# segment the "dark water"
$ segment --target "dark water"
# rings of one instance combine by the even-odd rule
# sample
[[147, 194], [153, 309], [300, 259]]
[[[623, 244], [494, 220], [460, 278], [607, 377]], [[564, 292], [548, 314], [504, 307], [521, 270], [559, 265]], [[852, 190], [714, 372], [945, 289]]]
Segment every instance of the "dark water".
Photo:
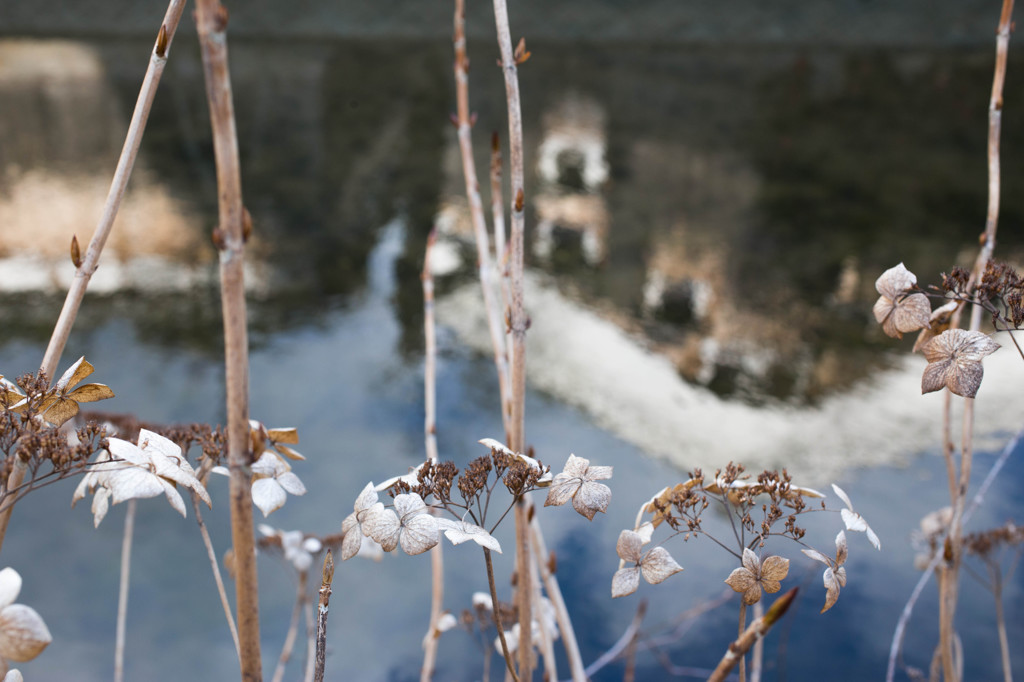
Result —
[[[609, 225], [603, 263], [589, 264], [577, 232], [558, 226], [550, 260], [534, 259], [560, 287], [667, 352], [678, 351], [680, 373], [696, 380], [685, 349], [721, 331], [727, 320], [693, 317], [686, 289], [713, 269], [718, 305], [743, 322], [747, 340], [774, 348], [773, 371], [754, 375], [724, 354], [701, 380], [722, 400], [812, 404], [885, 370], [893, 344], [879, 337], [869, 319], [876, 273], [902, 259], [924, 279], [968, 258], [985, 206], [985, 111], [992, 59], [988, 51], [693, 49], [665, 46], [538, 43], [522, 71], [527, 149], [537, 151], [572, 91], [601, 114], [610, 178], [598, 191], [585, 192], [569, 170], [554, 184], [530, 170], [527, 197], [588, 197], [604, 208]], [[364, 483], [400, 473], [423, 458], [419, 273], [424, 240], [440, 207], [460, 192], [446, 117], [452, 105], [449, 46], [443, 42], [238, 42], [232, 51], [246, 202], [255, 220], [272, 292], [252, 300], [252, 415], [272, 426], [296, 425], [309, 461], [295, 466], [310, 492], [273, 515], [272, 525], [322, 534], [336, 532]], [[944, 504], [944, 469], [931, 440], [907, 453], [910, 465], [848, 472], [842, 484], [883, 540], [882, 554], [852, 536], [848, 583], [836, 607], [821, 617], [820, 570], [794, 551], [789, 583], [803, 588], [794, 614], [766, 639], [767, 679], [879, 679], [897, 616], [918, 577], [908, 536], [922, 515]], [[89, 299], [65, 357], [85, 355], [119, 396], [102, 407], [159, 422], [224, 421], [219, 319], [216, 291], [131, 293]], [[26, 580], [19, 600], [40, 610], [55, 637], [52, 647], [22, 670], [32, 679], [108, 679], [111, 670], [122, 513], [117, 507], [95, 532], [87, 506], [66, 511], [73, 486], [61, 483], [34, 494], [15, 511], [4, 557]], [[542, 458], [557, 466], [572, 452], [616, 467], [610, 512], [590, 523], [564, 508], [541, 511], [586, 662], [612, 645], [632, 618], [639, 598], [608, 599], [617, 538], [644, 499], [685, 474], [605, 430], [559, 396], [529, 392], [527, 433]], [[129, 679], [231, 679], [234, 655], [195, 526], [153, 500], [140, 503], [134, 557], [127, 662]], [[62, 101], [38, 83], [6, 83], [0, 146], [5, 198], [31, 170], [72, 177], [109, 174], [149, 45], [131, 41], [88, 44], [103, 73], [101, 85]], [[417, 679], [427, 612], [429, 561], [390, 555], [380, 565], [352, 560], [337, 572], [331, 615], [330, 679]], [[206, 234], [216, 214], [209, 134], [195, 45], [176, 44], [139, 163], [188, 209], [195, 234]], [[441, 455], [462, 464], [479, 454], [478, 438], [500, 434], [492, 363], [442, 328], [438, 418]], [[711, 544], [668, 545], [686, 571], [658, 587], [642, 586], [651, 628], [719, 592], [734, 562]], [[2, 302], [0, 370], [10, 377], [36, 368], [60, 299], [9, 293]], [[994, 679], [1000, 672], [990, 596], [966, 575], [959, 613], [969, 679]], [[1004, 196], [999, 253], [1008, 258], [1020, 253], [1022, 120], [1010, 85], [1004, 122]], [[263, 646], [269, 675], [287, 629], [295, 580], [280, 563], [266, 557], [260, 563]], [[735, 628], [735, 600], [708, 615], [664, 653], [677, 665], [712, 668]], [[480, 169], [488, 131], [505, 127], [501, 89], [489, 44], [471, 46]], [[485, 583], [481, 556], [465, 546], [447, 550], [447, 607], [458, 612]], [[476, 679], [480, 663], [471, 638], [455, 631], [442, 637], [438, 679]], [[1013, 483], [1023, 472], [1017, 452], [974, 523], [980, 529], [1021, 512]], [[907, 662], [926, 669], [935, 640], [936, 606], [930, 589], [916, 613], [908, 640]], [[644, 308], [644, 287], [658, 263], [674, 264], [680, 307]], [[1017, 572], [1004, 591], [1010, 642], [1024, 638], [1024, 584]], [[220, 552], [227, 547], [226, 484], [213, 482], [214, 510], [206, 515]], [[831, 516], [810, 526], [816, 547], [828, 549], [839, 523]], [[640, 654], [638, 679], [661, 679], [665, 673], [651, 654]], [[78, 127], [55, 126], [62, 105], [76, 107]], [[499, 562], [499, 585], [507, 585], [510, 555]], [[440, 283], [442, 293], [468, 277], [465, 273]], [[619, 663], [594, 678], [621, 678]], [[981, 453], [975, 471], [986, 472], [992, 455]], [[844, 271], [854, 282], [839, 296]]]

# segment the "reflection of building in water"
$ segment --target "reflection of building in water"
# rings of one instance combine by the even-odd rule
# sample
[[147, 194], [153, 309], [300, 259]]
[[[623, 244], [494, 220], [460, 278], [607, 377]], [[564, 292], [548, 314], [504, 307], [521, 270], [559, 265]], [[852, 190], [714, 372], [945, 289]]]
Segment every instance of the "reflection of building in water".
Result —
[[[67, 255], [73, 234], [77, 236], [83, 252], [99, 218], [127, 125], [119, 105], [119, 98], [95, 49], [72, 41], [0, 41], [0, 96], [5, 101], [0, 137], [0, 169], [4, 186], [0, 198], [0, 270], [5, 290], [49, 289], [65, 287], [74, 273]], [[94, 289], [165, 285], [175, 287], [191, 285], [200, 274], [173, 266], [171, 261], [212, 261], [212, 251], [200, 237], [189, 210], [162, 185], [154, 181], [140, 160], [107, 245], [104, 266], [97, 271]]]
[[537, 222], [533, 245], [534, 254], [543, 259], [550, 258], [559, 241], [557, 232], [577, 234], [583, 258], [589, 265], [596, 265], [605, 259], [610, 218], [606, 200], [600, 191], [610, 175], [606, 155], [607, 145], [604, 110], [594, 101], [576, 94], [566, 95], [557, 107], [544, 116], [542, 141], [537, 151], [537, 170], [540, 188], [534, 200]]

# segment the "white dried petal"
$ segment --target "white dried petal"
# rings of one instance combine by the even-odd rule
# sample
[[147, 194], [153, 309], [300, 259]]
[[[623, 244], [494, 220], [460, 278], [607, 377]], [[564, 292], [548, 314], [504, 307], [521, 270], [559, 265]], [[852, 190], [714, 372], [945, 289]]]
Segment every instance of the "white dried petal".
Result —
[[651, 522], [644, 522], [634, 531], [639, 535], [642, 544], [646, 544], [650, 542], [652, 538], [654, 527]]
[[664, 547], [655, 547], [647, 553], [641, 562], [640, 568], [644, 579], [651, 584], [658, 584], [683, 569]]
[[841, 530], [837, 535], [835, 540], [836, 548], [836, 566], [841, 566], [845, 563], [848, 556], [848, 548], [845, 533]]
[[548, 490], [548, 494], [545, 500], [544, 506], [559, 506], [563, 505], [570, 500], [582, 484], [582, 481], [563, 472], [555, 476]]
[[19, 593], [22, 586], [22, 580], [19, 573], [11, 567], [7, 567], [0, 571], [0, 608], [13, 604]]
[[464, 521], [456, 521], [441, 518], [436, 520], [438, 527], [453, 545], [458, 545], [470, 540], [497, 553], [503, 553], [497, 540], [481, 527]]
[[113, 504], [117, 504], [130, 499], [141, 499], [155, 497], [164, 493], [164, 487], [161, 483], [162, 479], [149, 471], [138, 467], [124, 465], [120, 470], [110, 472], [104, 477], [103, 485], [110, 490]]
[[633, 593], [638, 589], [640, 577], [640, 568], [635, 566], [617, 570], [613, 577], [611, 591], [613, 598], [625, 596]]
[[[355, 512], [346, 518], [342, 529], [344, 534], [341, 549], [341, 557], [343, 561], [350, 559], [358, 553], [362, 543], [363, 535], [355, 520]], [[348, 522], [351, 518], [351, 523]]]
[[384, 552], [391, 552], [398, 546], [400, 525], [397, 514], [392, 509], [384, 509], [382, 504], [380, 509], [377, 513], [372, 512], [361, 522], [364, 533], [380, 544]]
[[605, 512], [610, 502], [612, 492], [608, 486], [598, 483], [587, 481], [579, 489], [573, 499], [573, 505], [577, 512], [591, 520], [597, 511]]
[[4, 659], [22, 662], [34, 659], [53, 639], [43, 620], [35, 610], [23, 604], [13, 604], [0, 609], [0, 654]]
[[417, 555], [429, 550], [439, 542], [439, 535], [437, 519], [428, 514], [420, 513], [414, 513], [413, 515], [403, 517], [400, 534], [400, 543], [403, 551], [410, 555]]
[[471, 599], [471, 602], [474, 608], [482, 608], [488, 610], [488, 611], [493, 610], [493, 602], [491, 597], [489, 594], [481, 592], [474, 592]]
[[98, 528], [99, 525], [109, 510], [110, 490], [104, 487], [100, 487], [96, 492], [91, 506], [91, 510], [94, 515], [94, 527]]
[[816, 550], [812, 549], [801, 549], [801, 552], [812, 559], [823, 563], [830, 566], [831, 562], [830, 559]]
[[307, 490], [297, 475], [290, 471], [282, 474], [276, 478], [280, 486], [289, 494], [299, 496], [306, 494]]
[[4, 677], [2, 682], [24, 682], [24, 678], [18, 669], [13, 669], [8, 671]]
[[265, 517], [285, 504], [287, 497], [285, 490], [274, 478], [262, 478], [252, 483], [252, 498], [253, 502], [261, 511]]
[[500, 442], [494, 439], [488, 438], [482, 438], [478, 442], [491, 449], [496, 450], [510, 457], [515, 457], [516, 453]]
[[254, 474], [273, 477], [285, 473], [288, 469], [287, 465], [276, 455], [272, 452], [266, 451], [260, 456], [258, 460], [251, 465], [251, 469]]
[[416, 493], [406, 493], [395, 496], [394, 505], [395, 511], [404, 523], [406, 519], [427, 512], [426, 506], [421, 497]]

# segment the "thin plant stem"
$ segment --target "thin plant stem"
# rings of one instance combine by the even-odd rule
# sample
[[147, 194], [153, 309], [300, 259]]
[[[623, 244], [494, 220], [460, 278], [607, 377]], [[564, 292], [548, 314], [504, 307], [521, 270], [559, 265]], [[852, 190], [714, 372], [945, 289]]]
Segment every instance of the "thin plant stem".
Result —
[[334, 570], [334, 563], [332, 553], [328, 548], [325, 558], [322, 571], [322, 583], [319, 591], [318, 608], [314, 682], [323, 682], [326, 657], [326, 634], [329, 606]]
[[[943, 552], [936, 552], [923, 572], [901, 612], [891, 641], [885, 681], [894, 682], [897, 661], [899, 658], [906, 630], [915, 605], [933, 573], [943, 558]], [[1024, 429], [1020, 429], [1006, 444], [964, 512], [962, 523], [966, 524], [983, 501], [988, 490], [998, 477], [1004, 465], [1024, 435]]]
[[492, 615], [502, 648], [502, 652], [507, 668], [509, 674], [514, 681], [518, 682], [519, 678], [517, 676], [501, 622], [498, 613], [499, 604], [497, 596], [493, 567], [490, 550], [484, 546], [483, 551], [485, 559], [488, 581], [492, 602]]
[[240, 656], [240, 649], [238, 632], [227, 595], [216, 554], [207, 528], [202, 516], [198, 495], [194, 492], [192, 493], [193, 505], [198, 526], [207, 552], [217, 589], [236, 651], [236, 655]]
[[115, 645], [114, 682], [122, 682], [124, 678], [124, 657], [126, 634], [126, 624], [129, 590], [131, 559], [131, 553], [136, 513], [136, 499], [130, 499], [127, 506], [125, 519], [120, 571], [120, 580]]
[[[424, 301], [424, 328], [425, 346], [424, 395], [425, 413], [424, 430], [426, 459], [431, 462], [436, 462], [438, 458], [436, 431], [436, 339], [434, 309], [434, 284], [430, 264], [430, 258], [436, 234], [432, 231], [428, 238], [421, 277]], [[423, 640], [424, 658], [421, 674], [421, 682], [429, 682], [435, 669], [439, 634], [437, 625], [443, 611], [444, 574], [443, 543], [438, 543], [430, 550], [431, 562], [431, 606], [428, 630]], [[432, 507], [431, 513], [437, 513]]]
[[994, 561], [989, 561], [991, 577], [991, 588], [994, 599], [997, 630], [999, 639], [1004, 682], [1012, 682], [1012, 668], [1002, 600], [1002, 589], [1003, 581], [1000, 566]]
[[[742, 637], [743, 634], [746, 627], [746, 614], [747, 604], [741, 600], [739, 614], [738, 637]], [[739, 682], [745, 682], [745, 650], [738, 653], [739, 657], [738, 668]]]
[[[536, 620], [540, 636], [540, 649], [544, 665], [544, 680], [558, 680], [557, 668], [553, 642], [553, 633], [549, 631], [546, 618], [538, 617]], [[533, 587], [533, 607], [536, 613], [542, 613], [542, 602], [541, 583], [539, 573], [539, 561], [530, 561], [531, 583]]]
[[[632, 635], [629, 639], [625, 654], [626, 661], [623, 682], [634, 682], [636, 671], [636, 661], [637, 645], [639, 634], [639, 625], [642, 621], [645, 615], [647, 604], [647, 600], [641, 600], [636, 613], [629, 629], [632, 631]], [[636, 627], [632, 627], [635, 623]]]
[[248, 347], [244, 282], [244, 210], [242, 202], [238, 146], [228, 61], [226, 34], [228, 13], [218, 0], [197, 0], [196, 22], [199, 35], [211, 120], [218, 184], [219, 224], [214, 233], [214, 240], [219, 249], [221, 293], [225, 338], [226, 395], [229, 486], [232, 538], [235, 561], [237, 622], [240, 645], [240, 665], [243, 682], [257, 682], [262, 679], [259, 627], [258, 585], [249, 474], [248, 467], [251, 461], [248, 415]]
[[585, 670], [572, 623], [558, 582], [548, 563], [549, 554], [546, 547], [543, 535], [540, 531], [539, 523], [535, 515], [530, 525], [532, 546], [536, 564], [539, 568], [544, 587], [555, 611], [555, 616], [561, 633], [561, 637], [568, 661], [573, 682], [586, 682], [588, 676]]
[[[742, 631], [736, 641], [730, 644], [725, 654], [713, 672], [708, 678], [708, 682], [722, 682], [738, 661], [742, 665], [743, 656], [753, 645], [759, 639], [763, 638], [774, 624], [785, 614], [795, 598], [798, 588], [793, 588], [776, 600], [761, 618], [756, 619], [746, 628]], [[743, 676], [741, 671], [740, 680], [742, 682]]]
[[307, 646], [306, 667], [303, 682], [313, 682], [316, 664], [316, 625], [313, 613], [312, 600], [307, 600], [305, 606], [305, 613], [307, 629]]
[[148, 65], [104, 207], [99, 221], [76, 273], [44, 355], [42, 370], [48, 377], [53, 378], [91, 277], [97, 268], [102, 250], [111, 231], [131, 175], [157, 88], [166, 64], [168, 54], [185, 5], [185, 0], [171, 0], [164, 17]]
[[[101, 252], [110, 233], [132, 171], [152, 104], [186, 0], [171, 0], [161, 25], [143, 81], [101, 217], [74, 277], [41, 363], [41, 371], [52, 381], [92, 275], [96, 270]], [[8, 478], [7, 491], [21, 486], [28, 469], [28, 463], [17, 457]], [[0, 549], [3, 543], [13, 504], [0, 511]]]
[[464, 27], [464, 0], [455, 0], [453, 39], [455, 55], [454, 70], [456, 86], [457, 114], [457, 133], [462, 164], [465, 187], [477, 250], [479, 277], [483, 295], [488, 326], [498, 376], [502, 418], [506, 433], [506, 441], [510, 432], [511, 402], [508, 359], [498, 306], [495, 297], [497, 288], [493, 275], [493, 268], [484, 210], [480, 194], [472, 146], [472, 124], [469, 106], [468, 79], [469, 60], [466, 51], [466, 41]]
[[308, 571], [300, 571], [296, 599], [285, 641], [271, 682], [283, 682], [285, 668], [291, 657], [297, 635], [299, 621], [306, 599], [306, 591], [308, 576]]
[[[510, 256], [509, 261], [510, 304], [507, 318], [511, 332], [510, 382], [511, 392], [509, 447], [515, 452], [525, 452], [525, 388], [526, 334], [529, 324], [524, 305], [524, 267], [525, 197], [521, 104], [516, 59], [513, 52], [506, 0], [493, 0], [496, 30], [505, 84], [509, 131], [511, 202]], [[517, 574], [519, 578], [516, 595], [521, 633], [530, 633], [532, 621], [529, 576], [530, 553], [527, 526], [529, 522], [526, 504], [521, 502], [516, 507]], [[519, 672], [524, 681], [532, 678], [531, 646], [520, 646], [519, 651]]]
[[[750, 682], [760, 682], [763, 668], [764, 642], [763, 638], [758, 638], [753, 647], [750, 670]], [[763, 617], [764, 613], [763, 601], [759, 601], [754, 604], [754, 618], [759, 619]]]
[[507, 285], [507, 280], [504, 274], [507, 270], [506, 265], [506, 236], [502, 184], [502, 159], [500, 141], [500, 136], [496, 130], [492, 135], [490, 175], [492, 219], [494, 234], [496, 259], [502, 284], [503, 298], [508, 298]]

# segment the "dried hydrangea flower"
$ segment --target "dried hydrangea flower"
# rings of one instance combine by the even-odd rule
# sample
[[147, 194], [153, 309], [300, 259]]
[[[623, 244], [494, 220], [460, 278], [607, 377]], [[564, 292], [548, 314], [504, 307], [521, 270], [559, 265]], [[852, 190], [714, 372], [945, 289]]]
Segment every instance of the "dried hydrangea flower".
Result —
[[953, 393], [962, 397], [975, 398], [983, 377], [982, 359], [997, 350], [1000, 346], [983, 333], [976, 331], [967, 331], [960, 329], [948, 329], [923, 346], [922, 351], [929, 363], [926, 367], [922, 379], [922, 393], [927, 393], [947, 388]]
[[46, 394], [39, 406], [39, 414], [47, 421], [56, 426], [60, 426], [79, 413], [79, 403], [96, 401], [115, 397], [113, 392], [107, 385], [95, 383], [86, 384], [75, 388], [83, 379], [93, 373], [94, 367], [82, 357], [72, 365]]
[[931, 312], [929, 319], [930, 326], [921, 330], [911, 352], [917, 352], [923, 348], [930, 340], [948, 329], [949, 329], [952, 319], [952, 314], [960, 307], [960, 302], [956, 300], [952, 300], [947, 303], [937, 308]]
[[880, 550], [880, 540], [860, 514], [854, 511], [849, 497], [844, 490], [837, 485], [833, 483], [832, 487], [835, 492], [843, 501], [846, 505], [846, 508], [841, 510], [841, 515], [847, 530], [859, 532], [865, 532], [869, 540], [876, 550]]
[[439, 527], [436, 518], [427, 513], [427, 508], [421, 497], [415, 493], [405, 493], [397, 496], [394, 501], [395, 510], [386, 509], [379, 513], [372, 515], [363, 522], [363, 531], [379, 543], [386, 552], [390, 552], [400, 545], [407, 554], [416, 555], [427, 551], [439, 542]]
[[823, 583], [826, 590], [826, 601], [821, 611], [823, 613], [830, 609], [837, 601], [841, 587], [846, 585], [847, 579], [844, 564], [848, 555], [847, 545], [844, 531], [840, 530], [836, 537], [836, 556], [834, 560], [813, 549], [806, 549], [800, 550], [807, 556], [827, 565], [823, 575]]
[[[253, 502], [261, 511], [265, 518], [285, 504], [288, 494], [299, 496], [304, 495], [307, 491], [300, 479], [291, 470], [291, 466], [280, 456], [270, 450], [265, 450], [251, 466], [253, 478], [251, 493]], [[221, 465], [211, 468], [212, 473], [228, 476], [230, 471]]]
[[[642, 554], [642, 547], [651, 538], [649, 533], [642, 534], [631, 530], [623, 530], [620, 534], [616, 548], [618, 554], [622, 560], [633, 564], [633, 566], [621, 568], [614, 574], [611, 589], [613, 598], [629, 595], [636, 591], [639, 585], [639, 579], [641, 574], [649, 584], [658, 584], [683, 569], [664, 547], [656, 547]], [[654, 528], [648, 524], [643, 524], [650, 527]]]
[[323, 546], [320, 540], [315, 537], [308, 537], [300, 530], [286, 531], [275, 529], [265, 524], [259, 524], [258, 529], [265, 537], [277, 537], [280, 541], [285, 560], [289, 562], [300, 572], [307, 572], [312, 567], [314, 555], [322, 550]]
[[39, 655], [53, 639], [40, 615], [29, 606], [14, 603], [23, 584], [20, 575], [12, 568], [7, 567], [0, 572], [0, 672], [6, 675], [8, 668], [8, 661], [23, 662], [30, 661]]
[[364, 488], [356, 500], [354, 506], [354, 512], [350, 514], [343, 520], [342, 527], [343, 538], [341, 555], [343, 561], [359, 554], [365, 542], [363, 538], [368, 538], [368, 534], [363, 525], [367, 520], [376, 515], [384, 513], [384, 505], [378, 501], [378, 496], [373, 483], [369, 482]]
[[[541, 644], [541, 627], [542, 623], [552, 642], [560, 638], [554, 606], [547, 597], [541, 597], [539, 620], [537, 618], [531, 619], [531, 641], [534, 646]], [[521, 628], [520, 623], [515, 623], [510, 630], [505, 630], [504, 634], [509, 653], [515, 652], [519, 648]], [[496, 637], [494, 641], [494, 647], [500, 654], [504, 651], [500, 637]]]
[[768, 593], [778, 592], [781, 588], [780, 581], [788, 575], [789, 560], [779, 556], [770, 556], [761, 561], [751, 549], [744, 548], [741, 567], [734, 569], [725, 581], [735, 592], [742, 593], [742, 600], [744, 604], [750, 605], [760, 601], [762, 589]]
[[463, 520], [457, 521], [440, 517], [437, 521], [438, 527], [453, 545], [458, 545], [468, 541], [472, 541], [483, 547], [487, 548], [498, 553], [503, 553], [497, 540], [481, 527]]
[[449, 612], [444, 612], [438, 619], [435, 625], [436, 630], [440, 633], [445, 632], [457, 626], [458, 624], [458, 620], [454, 615]]
[[929, 326], [931, 310], [930, 303], [923, 293], [908, 293], [916, 284], [916, 276], [900, 264], [885, 271], [876, 281], [875, 286], [880, 296], [872, 309], [876, 319], [888, 336], [902, 339], [902, 334], [920, 330]]
[[164, 494], [173, 508], [185, 517], [186, 507], [174, 484], [193, 490], [208, 506], [212, 506], [211, 499], [177, 444], [155, 433], [142, 428], [138, 437], [139, 445], [117, 438], [108, 438], [108, 452], [100, 453], [91, 470], [85, 475], [73, 495], [72, 506], [88, 492], [95, 493], [92, 508], [96, 527], [102, 521], [110, 505], [130, 499], [144, 499]]
[[611, 498], [611, 492], [608, 486], [594, 482], [598, 480], [611, 479], [613, 466], [599, 466], [591, 467], [588, 460], [571, 454], [562, 473], [555, 476], [550, 487], [544, 506], [560, 506], [572, 499], [574, 509], [591, 521], [597, 511], [605, 512]]

